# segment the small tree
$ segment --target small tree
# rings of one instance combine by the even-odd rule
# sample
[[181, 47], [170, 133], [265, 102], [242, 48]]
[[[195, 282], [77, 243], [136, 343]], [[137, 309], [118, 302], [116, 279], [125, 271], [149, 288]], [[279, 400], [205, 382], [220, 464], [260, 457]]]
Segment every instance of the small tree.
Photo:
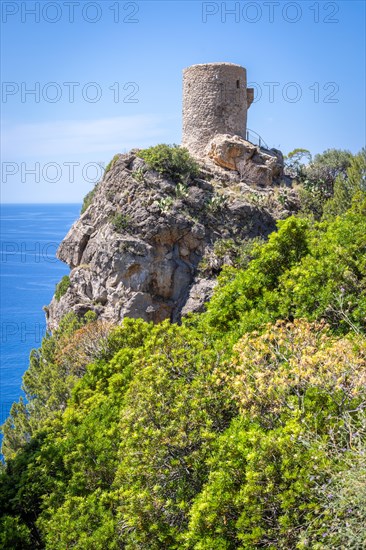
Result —
[[286, 170], [288, 175], [301, 181], [304, 175], [305, 165], [311, 162], [312, 156], [310, 152], [306, 149], [300, 148], [296, 148], [285, 156], [285, 160]]
[[306, 216], [312, 217], [316, 220], [320, 220], [322, 216], [325, 202], [333, 196], [337, 179], [347, 177], [347, 171], [352, 161], [352, 154], [347, 150], [327, 149], [324, 153], [315, 155], [313, 161], [301, 168], [301, 177], [302, 189], [300, 190], [301, 210]]
[[332, 198], [328, 200], [324, 206], [324, 219], [331, 219], [345, 212], [351, 205], [353, 198], [360, 193], [366, 193], [366, 150], [364, 147], [358, 154], [354, 156], [348, 169], [345, 176], [342, 172], [336, 179], [334, 185], [334, 193]]
[[316, 155], [313, 161], [306, 167], [304, 185], [306, 189], [319, 191], [325, 200], [333, 195], [333, 189], [336, 178], [341, 175], [346, 176], [347, 170], [350, 166], [353, 158], [351, 152], [346, 150], [328, 149], [324, 153]]

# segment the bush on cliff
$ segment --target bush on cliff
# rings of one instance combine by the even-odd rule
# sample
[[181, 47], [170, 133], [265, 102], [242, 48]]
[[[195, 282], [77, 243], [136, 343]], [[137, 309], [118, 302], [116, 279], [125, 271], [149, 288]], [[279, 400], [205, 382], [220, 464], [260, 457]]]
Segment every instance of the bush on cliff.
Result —
[[80, 213], [81, 214], [83, 214], [91, 204], [93, 200], [97, 187], [95, 186], [91, 191], [86, 194], [83, 200], [82, 207]]
[[198, 177], [199, 167], [195, 160], [192, 158], [187, 149], [174, 145], [159, 144], [150, 148], [138, 151], [138, 155], [145, 160], [149, 168], [155, 170], [164, 176], [170, 178], [176, 182], [185, 182], [190, 178]]
[[62, 296], [66, 293], [71, 284], [69, 275], [64, 275], [61, 280], [56, 286], [55, 294], [55, 298], [58, 302]]

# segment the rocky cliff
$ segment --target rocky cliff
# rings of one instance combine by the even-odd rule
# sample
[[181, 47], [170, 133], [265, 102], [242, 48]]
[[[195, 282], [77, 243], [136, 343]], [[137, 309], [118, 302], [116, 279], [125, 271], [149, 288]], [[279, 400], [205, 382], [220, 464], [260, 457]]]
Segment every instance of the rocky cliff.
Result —
[[[274, 188], [255, 185], [255, 165], [261, 173], [266, 172], [265, 180], [268, 184], [268, 170], [273, 170], [273, 179], [281, 175], [279, 153], [261, 153], [258, 148], [255, 152], [256, 158], [249, 183], [238, 170], [223, 167], [233, 163], [232, 146], [216, 139], [210, 158], [200, 162], [200, 175], [179, 184], [147, 167], [136, 151], [117, 156], [113, 165], [96, 188], [91, 204], [72, 227], [58, 249], [57, 256], [70, 266], [70, 283], [63, 296], [54, 297], [46, 312], [49, 330], [53, 330], [66, 312], [73, 311], [80, 315], [92, 309], [100, 317], [117, 323], [127, 316], [157, 322], [167, 318], [177, 322], [187, 311], [201, 311], [205, 301], [211, 296], [217, 274], [226, 257], [217, 257], [211, 261], [218, 241], [236, 243], [258, 236], [265, 237], [275, 229], [275, 219], [287, 216], [294, 206], [287, 192], [285, 200], [277, 201], [278, 193]], [[212, 269], [203, 273], [200, 267], [209, 257]], [[258, 172], [258, 184], [264, 181]], [[251, 147], [248, 158], [254, 155]], [[225, 152], [229, 151], [226, 163]], [[235, 157], [238, 147], [236, 142]]]

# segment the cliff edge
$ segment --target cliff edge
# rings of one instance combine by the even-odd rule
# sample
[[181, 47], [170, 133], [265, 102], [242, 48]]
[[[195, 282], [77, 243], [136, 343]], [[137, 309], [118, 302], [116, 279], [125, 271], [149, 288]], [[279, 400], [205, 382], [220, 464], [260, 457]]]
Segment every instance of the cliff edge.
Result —
[[[273, 188], [256, 186], [245, 182], [239, 172], [223, 168], [210, 159], [200, 163], [199, 172], [194, 176], [178, 182], [154, 170], [134, 150], [126, 154], [116, 155], [110, 168], [96, 187], [91, 204], [74, 224], [57, 250], [58, 258], [69, 265], [71, 270], [65, 289], [54, 296], [49, 306], [45, 308], [49, 331], [54, 330], [65, 313], [73, 311], [80, 316], [92, 310], [99, 317], [119, 324], [125, 316], [157, 322], [167, 318], [178, 322], [182, 314], [203, 309], [203, 305], [210, 297], [222, 264], [231, 261], [223, 254], [219, 257], [215, 252], [218, 242], [234, 244], [260, 236], [264, 238], [275, 229], [275, 220], [288, 216], [293, 205], [276, 200]], [[279, 175], [278, 162], [272, 175]], [[200, 266], [209, 264], [211, 269], [202, 270]], [[259, 149], [255, 154], [260, 157]]]

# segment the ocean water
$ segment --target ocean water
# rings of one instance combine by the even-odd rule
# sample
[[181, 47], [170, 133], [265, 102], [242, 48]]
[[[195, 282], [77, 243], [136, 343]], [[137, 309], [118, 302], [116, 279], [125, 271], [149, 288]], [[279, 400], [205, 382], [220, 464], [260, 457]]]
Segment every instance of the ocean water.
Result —
[[46, 329], [44, 312], [42, 307], [50, 302], [56, 286], [62, 276], [69, 273], [69, 268], [55, 257], [56, 248], [80, 213], [80, 204], [27, 204], [16, 205], [1, 205], [0, 301], [1, 323], [0, 390], [0, 424], [7, 418], [12, 403], [23, 394], [21, 388], [23, 374], [28, 367], [30, 350], [39, 347]]

